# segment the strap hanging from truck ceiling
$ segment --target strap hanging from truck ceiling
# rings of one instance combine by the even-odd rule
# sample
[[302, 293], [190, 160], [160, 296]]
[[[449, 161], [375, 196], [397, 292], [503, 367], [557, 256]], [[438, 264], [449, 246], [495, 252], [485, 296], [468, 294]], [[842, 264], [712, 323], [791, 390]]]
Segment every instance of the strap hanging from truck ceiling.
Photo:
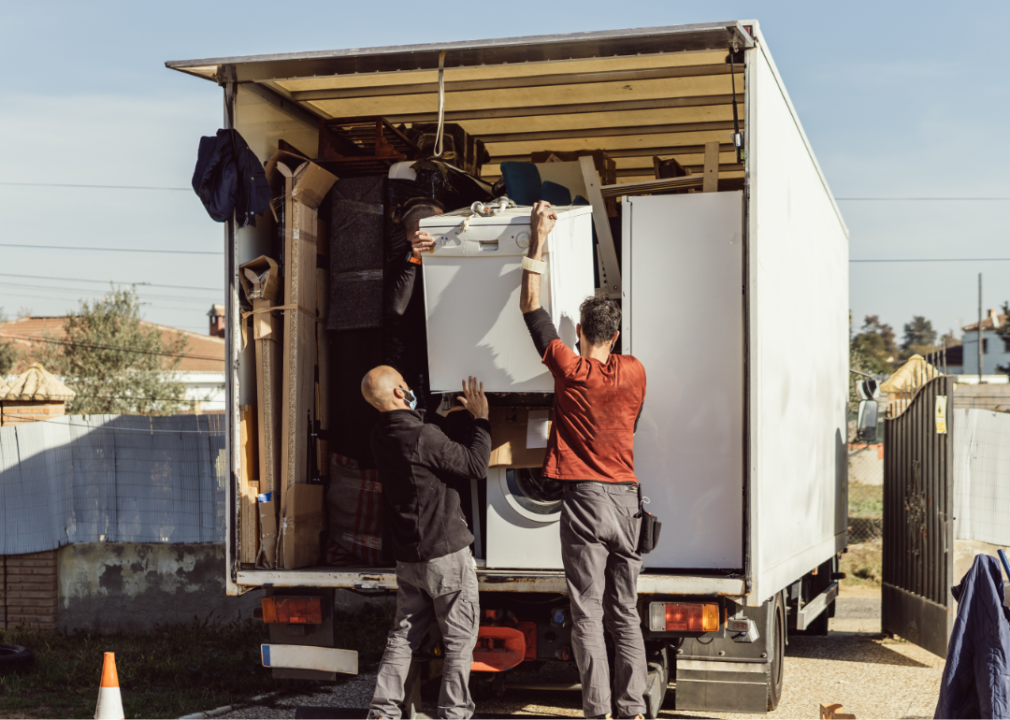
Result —
[[730, 74], [731, 81], [732, 101], [734, 132], [733, 139], [738, 163], [743, 163], [743, 137], [740, 130], [738, 112], [738, 103], [735, 88], [735, 72], [734, 53], [738, 51], [739, 44], [735, 37], [730, 47], [729, 57], [731, 69]]

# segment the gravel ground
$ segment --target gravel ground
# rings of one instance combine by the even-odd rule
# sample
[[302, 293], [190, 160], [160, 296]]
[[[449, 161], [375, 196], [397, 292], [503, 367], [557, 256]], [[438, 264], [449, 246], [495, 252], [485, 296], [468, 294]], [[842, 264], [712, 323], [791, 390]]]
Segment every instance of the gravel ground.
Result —
[[[858, 718], [928, 718], [933, 716], [944, 660], [899, 639], [887, 639], [879, 634], [879, 589], [873, 588], [844, 589], [838, 601], [836, 618], [831, 621], [831, 632], [827, 638], [795, 637], [790, 640], [786, 658], [783, 697], [776, 712], [761, 715], [705, 714], [673, 711], [672, 692], [660, 717], [783, 718], [817, 718], [820, 704], [840, 703]], [[293, 718], [296, 707], [303, 705], [349, 708], [367, 708], [375, 683], [375, 673], [367, 673], [335, 685], [318, 688], [317, 692], [278, 699], [268, 707], [248, 707], [223, 716], [229, 718]], [[511, 689], [502, 699], [478, 704], [478, 711], [485, 717], [510, 714], [538, 717], [581, 717], [580, 695], [575, 692], [548, 692]], [[533, 681], [559, 683], [579, 681], [572, 665], [548, 664], [534, 675], [510, 674], [510, 682]], [[434, 715], [434, 703], [429, 699], [424, 710]]]

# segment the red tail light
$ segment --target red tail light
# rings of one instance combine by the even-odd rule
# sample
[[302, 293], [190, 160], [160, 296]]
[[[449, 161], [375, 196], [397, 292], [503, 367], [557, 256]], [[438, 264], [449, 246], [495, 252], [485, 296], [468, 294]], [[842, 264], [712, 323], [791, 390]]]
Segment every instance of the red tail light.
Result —
[[720, 626], [719, 609], [718, 604], [702, 603], [650, 603], [650, 629], [655, 632], [717, 632]]
[[318, 597], [275, 596], [262, 598], [263, 621], [269, 624], [302, 624], [317, 625], [322, 623], [322, 599]]

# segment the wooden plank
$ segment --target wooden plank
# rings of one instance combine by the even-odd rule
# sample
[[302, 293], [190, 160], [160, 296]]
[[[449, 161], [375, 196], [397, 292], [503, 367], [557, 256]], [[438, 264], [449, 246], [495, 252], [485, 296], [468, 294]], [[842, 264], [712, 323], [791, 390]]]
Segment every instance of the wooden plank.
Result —
[[[607, 149], [602, 149], [608, 158], [649, 157], [656, 155], [665, 156], [694, 155], [703, 154], [707, 147], [703, 144], [694, 144], [692, 145]], [[532, 155], [530, 152], [525, 154], [493, 155], [487, 164], [492, 165], [507, 161], [518, 161], [529, 162]], [[732, 143], [720, 143], [720, 151], [724, 153], [731, 153], [735, 149]], [[582, 151], [567, 151], [566, 154], [585, 153], [594, 152], [589, 150]], [[561, 156], [562, 151], [554, 153]]]
[[579, 161], [583, 174], [587, 195], [593, 210], [593, 220], [597, 235], [597, 240], [605, 277], [601, 277], [601, 289], [605, 296], [616, 299], [621, 297], [621, 275], [608, 217], [606, 202], [601, 192], [601, 182], [592, 156], [581, 156]]
[[659, 134], [673, 134], [734, 130], [734, 122], [730, 121], [717, 121], [627, 126], [623, 127], [579, 128], [556, 130], [481, 134], [481, 138], [486, 144], [513, 142], [538, 142], [558, 140], [654, 135]]
[[[624, 82], [689, 77], [703, 77], [731, 74], [731, 68], [725, 64], [630, 69], [626, 70], [573, 73], [556, 73], [537, 76], [523, 76], [508, 78], [493, 78], [444, 82], [445, 93], [557, 86], [614, 82]], [[298, 102], [439, 93], [438, 82], [419, 83], [338, 88], [298, 91], [291, 92], [292, 99]], [[745, 72], [740, 65], [735, 71], [738, 76]]]
[[716, 142], [710, 142], [705, 144], [704, 167], [702, 192], [714, 192], [718, 191], [719, 160], [720, 143]]
[[283, 513], [287, 490], [295, 484], [308, 482], [309, 425], [314, 421], [315, 391], [314, 369], [316, 358], [316, 325], [314, 309], [316, 305], [316, 211], [301, 203], [292, 201], [289, 194], [286, 216], [292, 218], [286, 227], [285, 250], [285, 305], [297, 306], [284, 311], [282, 394], [282, 458], [281, 505]]
[[703, 179], [701, 175], [688, 175], [675, 178], [652, 180], [632, 183], [616, 184], [604, 186], [599, 190], [604, 198], [648, 194], [665, 190], [695, 188], [701, 188]]
[[[696, 96], [603, 102], [579, 103], [517, 107], [497, 107], [445, 112], [444, 122], [457, 122], [469, 120], [481, 120], [562, 115], [636, 111], [690, 107], [714, 107], [732, 105], [734, 95], [731, 94]], [[385, 117], [391, 124], [438, 122], [438, 113], [425, 112], [395, 115]], [[744, 97], [742, 93], [736, 96], [738, 103], [744, 103]]]
[[257, 499], [259, 484], [254, 474], [258, 468], [257, 455], [256, 408], [252, 405], [240, 405], [240, 435], [242, 448], [239, 478], [240, 507], [239, 518], [239, 562], [245, 564], [255, 564], [259, 543], [258, 513]]

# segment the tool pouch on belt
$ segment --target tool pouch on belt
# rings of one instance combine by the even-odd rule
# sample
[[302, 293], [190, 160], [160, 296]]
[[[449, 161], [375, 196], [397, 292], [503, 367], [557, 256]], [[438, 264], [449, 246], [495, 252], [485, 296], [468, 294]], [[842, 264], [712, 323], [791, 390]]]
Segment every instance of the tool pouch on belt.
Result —
[[649, 502], [648, 498], [643, 499], [641, 491], [641, 483], [638, 484], [639, 511], [635, 517], [639, 518], [641, 523], [640, 532], [637, 551], [642, 554], [649, 554], [658, 544], [662, 524], [656, 516], [645, 510], [644, 505]]

